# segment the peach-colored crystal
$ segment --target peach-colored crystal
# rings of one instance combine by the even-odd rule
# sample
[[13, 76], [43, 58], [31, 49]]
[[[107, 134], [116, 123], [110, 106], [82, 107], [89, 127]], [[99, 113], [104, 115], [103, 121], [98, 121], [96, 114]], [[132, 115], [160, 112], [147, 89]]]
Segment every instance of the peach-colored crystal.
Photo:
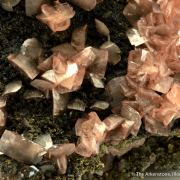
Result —
[[40, 90], [44, 91], [48, 90], [52, 90], [55, 86], [53, 83], [40, 79], [36, 79], [32, 81], [31, 84], [32, 86]]
[[90, 80], [94, 87], [97, 88], [104, 88], [104, 83], [102, 79], [102, 78], [95, 74], [91, 73], [89, 73]]
[[71, 58], [72, 60], [73, 61], [79, 65], [80, 66], [87, 67], [91, 65], [96, 59], [97, 55], [94, 53], [94, 49], [91, 47], [87, 47], [81, 51]]
[[41, 161], [41, 157], [42, 158], [40, 154], [44, 151], [43, 147], [33, 142], [28, 140], [16, 133], [11, 131], [5, 130], [0, 140], [0, 152], [4, 153], [6, 155], [18, 161], [30, 164], [35, 164]]
[[8, 57], [9, 62], [13, 64], [14, 65], [26, 74], [30, 79], [34, 79], [39, 73], [35, 60], [30, 57], [20, 54], [16, 55], [14, 54], [10, 54]]
[[68, 59], [77, 54], [77, 50], [69, 43], [64, 43], [62, 44], [61, 44], [52, 48], [53, 53], [54, 52], [58, 52], [61, 53], [62, 56], [66, 59]]
[[180, 107], [180, 84], [178, 83], [174, 83], [171, 89], [167, 94], [166, 97], [170, 102], [178, 107]]
[[60, 95], [62, 94], [58, 93], [56, 89], [54, 89], [52, 90], [53, 106], [53, 117], [56, 117], [57, 116], [65, 109], [69, 99], [69, 96], [66, 94]]
[[132, 128], [131, 133], [132, 134], [136, 136], [138, 133], [141, 126], [141, 116], [137, 110], [136, 110], [127, 103], [126, 102], [125, 100], [122, 104], [121, 111], [121, 116], [125, 118], [134, 122], [134, 124]]
[[127, 138], [131, 131], [133, 127], [134, 123], [134, 122], [130, 120], [124, 119], [124, 120], [119, 126], [112, 130], [108, 132], [106, 137], [106, 141], [110, 142], [111, 144], [115, 144], [115, 145], [119, 144], [120, 141], [126, 138]]
[[88, 72], [98, 75], [100, 78], [104, 78], [105, 74], [108, 61], [108, 51], [106, 50], [104, 50], [93, 48], [93, 51], [96, 56], [96, 58], [93, 63], [89, 66], [88, 71]]
[[105, 124], [108, 131], [114, 130], [115, 129], [122, 124], [125, 120], [124, 118], [118, 115], [113, 114], [109, 116], [104, 119], [103, 121]]
[[39, 63], [37, 67], [39, 70], [43, 72], [51, 69], [52, 67], [52, 62], [53, 64], [52, 60], [53, 62], [53, 56], [51, 56], [49, 57], [44, 60], [43, 60], [40, 62]]
[[[90, 66], [97, 58], [96, 54], [94, 52], [92, 47], [87, 47], [83, 49], [83, 50], [79, 52], [75, 51], [71, 45], [70, 44], [62, 45], [64, 46], [59, 46], [52, 50], [55, 52], [48, 58], [44, 61], [39, 64], [38, 68], [43, 71], [45, 71], [41, 76], [43, 80], [40, 82], [44, 83], [44, 87], [47, 80], [46, 86], [50, 86], [51, 89], [51, 84], [54, 84], [54, 86], [57, 92], [63, 94], [65, 93], [74, 91], [80, 88], [84, 78], [86, 70], [86, 68]], [[68, 51], [65, 51], [65, 50], [67, 46], [68, 50]], [[69, 50], [71, 54], [68, 54], [68, 52]], [[35, 84], [34, 81], [33, 84]], [[34, 85], [37, 86], [39, 85]]]
[[120, 62], [121, 58], [121, 51], [119, 47], [114, 43], [109, 41], [108, 41], [104, 43], [103, 43], [100, 48], [108, 51], [108, 63], [113, 64], [111, 65], [115, 65]]
[[123, 13], [131, 24], [134, 25], [136, 24], [137, 20], [139, 20], [140, 17], [144, 16], [150, 12], [151, 12], [153, 3], [153, 0], [131, 0], [128, 4], [124, 9]]
[[77, 120], [75, 127], [76, 135], [79, 136], [78, 145], [77, 143], [76, 152], [77, 153], [83, 156], [88, 157], [94, 154], [97, 154], [99, 150], [99, 146], [102, 142], [104, 140], [106, 127], [104, 123], [99, 119], [98, 115], [94, 112], [90, 112], [87, 117], [83, 118]]
[[62, 31], [63, 31], [69, 28], [70, 24], [70, 20], [75, 14], [72, 7], [69, 4], [65, 3], [63, 4], [58, 1], [55, 1], [55, 5], [54, 7], [47, 4], [43, 4], [41, 7], [42, 14], [36, 16], [37, 18], [38, 19], [49, 26], [49, 27], [53, 32]]
[[56, 161], [57, 163], [58, 169], [59, 167], [59, 171], [61, 174], [65, 174], [67, 169], [67, 156], [71, 155], [75, 150], [75, 144], [71, 143], [65, 143], [67, 144], [62, 144], [56, 145], [56, 146], [49, 149], [48, 152], [48, 157]]
[[124, 97], [129, 97], [133, 95], [136, 92], [133, 89], [128, 86], [126, 79], [124, 76], [120, 76], [122, 77], [116, 77], [110, 80], [106, 85], [106, 91], [109, 97], [109, 100], [112, 107], [115, 107], [119, 105], [121, 101], [122, 100], [126, 98]]
[[158, 120], [153, 118], [151, 115], [148, 114], [144, 116], [144, 120], [145, 128], [146, 131], [152, 134], [167, 136], [169, 132], [169, 128], [168, 127], [164, 127], [163, 123], [158, 121]]

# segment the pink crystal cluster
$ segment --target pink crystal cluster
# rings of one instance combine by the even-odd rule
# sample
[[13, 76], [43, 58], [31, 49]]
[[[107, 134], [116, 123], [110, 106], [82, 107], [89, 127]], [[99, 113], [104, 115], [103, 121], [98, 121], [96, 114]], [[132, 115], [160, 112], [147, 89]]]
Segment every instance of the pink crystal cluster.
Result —
[[[130, 22], [139, 33], [144, 42], [134, 50], [130, 52], [128, 59], [128, 73], [123, 79], [121, 76], [121, 84], [126, 100], [122, 102], [122, 107], [126, 106], [134, 109], [138, 111], [145, 124], [145, 128], [148, 132], [156, 134], [167, 133], [175, 119], [180, 118], [180, 81], [179, 77], [180, 69], [180, 0], [133, 0], [128, 3], [124, 10], [124, 14]], [[116, 113], [118, 111], [116, 107], [115, 109]]]

